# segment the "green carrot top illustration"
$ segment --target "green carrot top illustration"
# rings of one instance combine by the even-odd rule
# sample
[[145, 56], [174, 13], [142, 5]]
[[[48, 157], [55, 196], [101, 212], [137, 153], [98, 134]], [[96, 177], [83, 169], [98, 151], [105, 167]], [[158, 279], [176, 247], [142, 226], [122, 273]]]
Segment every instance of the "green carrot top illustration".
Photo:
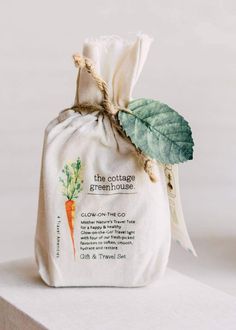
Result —
[[75, 200], [77, 199], [79, 194], [82, 190], [82, 186], [83, 182], [82, 177], [82, 170], [81, 161], [79, 157], [78, 157], [76, 161], [77, 162], [68, 162], [64, 167], [62, 171], [63, 175], [64, 173], [64, 178], [60, 177], [59, 179], [62, 184], [63, 188], [62, 194], [69, 200]]

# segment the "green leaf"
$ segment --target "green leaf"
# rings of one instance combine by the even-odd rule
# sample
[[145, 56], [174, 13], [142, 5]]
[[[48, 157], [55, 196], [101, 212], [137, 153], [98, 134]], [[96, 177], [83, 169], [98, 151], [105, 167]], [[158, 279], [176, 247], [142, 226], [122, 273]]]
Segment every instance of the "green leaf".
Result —
[[165, 164], [174, 164], [183, 162], [193, 158], [193, 142], [191, 129], [187, 121], [175, 111], [165, 104], [161, 103], [158, 101], [142, 98], [130, 102], [128, 107], [132, 112], [120, 111], [118, 113], [118, 118], [121, 125], [126, 134], [131, 140], [134, 145], [141, 150], [144, 154]]

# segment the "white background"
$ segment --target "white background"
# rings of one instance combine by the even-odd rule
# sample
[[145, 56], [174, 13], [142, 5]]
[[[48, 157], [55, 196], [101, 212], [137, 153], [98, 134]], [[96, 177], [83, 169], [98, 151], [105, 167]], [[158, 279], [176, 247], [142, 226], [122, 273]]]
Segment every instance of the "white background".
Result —
[[235, 0], [169, 0], [113, 1], [109, 0], [89, 1], [20, 1], [4, 0], [0, 6], [0, 96], [1, 106], [0, 129], [1, 134], [0, 145], [0, 193], [1, 207], [0, 230], [0, 261], [33, 255], [33, 241], [36, 222], [39, 176], [44, 127], [61, 110], [73, 104], [76, 74], [71, 55], [81, 50], [84, 38], [94, 36], [116, 34], [129, 39], [134, 37], [137, 32], [145, 32], [155, 39], [147, 61], [133, 97], [149, 97], [163, 101], [185, 116], [191, 124], [195, 141], [195, 160], [180, 166], [182, 195], [187, 224], [199, 256], [198, 260], [191, 256], [174, 244], [169, 265], [174, 268], [230, 293], [236, 293], [236, 219], [235, 215], [236, 193], [235, 187], [236, 179], [236, 134], [235, 130], [236, 110], [236, 4]]

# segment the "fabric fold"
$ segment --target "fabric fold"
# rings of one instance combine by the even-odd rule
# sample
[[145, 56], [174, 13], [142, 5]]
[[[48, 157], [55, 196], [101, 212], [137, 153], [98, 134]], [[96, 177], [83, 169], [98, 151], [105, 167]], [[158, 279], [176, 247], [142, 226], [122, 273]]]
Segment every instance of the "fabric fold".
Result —
[[[137, 37], [135, 41], [129, 42], [119, 37], [113, 36], [107, 37], [103, 37], [96, 39], [89, 39], [85, 41], [83, 52], [84, 56], [92, 60], [99, 75], [105, 80], [108, 85], [110, 94], [115, 105], [122, 107], [126, 107], [131, 98], [134, 87], [141, 73], [142, 69], [147, 57], [152, 40], [149, 36], [142, 34]], [[82, 103], [91, 103], [100, 104], [102, 98], [94, 82], [85, 70], [81, 70], [78, 78], [77, 91], [78, 99], [75, 100], [75, 104], [79, 102]]]

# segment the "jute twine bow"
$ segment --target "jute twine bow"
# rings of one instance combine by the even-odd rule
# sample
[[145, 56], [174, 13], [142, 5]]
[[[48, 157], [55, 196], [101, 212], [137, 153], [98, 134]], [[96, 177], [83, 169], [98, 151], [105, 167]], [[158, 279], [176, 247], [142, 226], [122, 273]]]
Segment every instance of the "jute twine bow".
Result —
[[[103, 98], [101, 104], [99, 105], [87, 103], [80, 104], [79, 102], [73, 107], [72, 107], [74, 111], [84, 110], [99, 111], [104, 111], [109, 118], [112, 124], [118, 131], [122, 136], [125, 139], [130, 143], [133, 144], [130, 138], [126, 136], [121, 126], [120, 126], [116, 115], [119, 111], [132, 112], [127, 108], [119, 108], [113, 104], [109, 95], [109, 91], [107, 83], [98, 75], [96, 71], [93, 63], [89, 58], [83, 57], [78, 54], [73, 55], [74, 62], [76, 66], [80, 69], [85, 69], [89, 73], [96, 83], [98, 88], [101, 92]], [[143, 154], [135, 145], [134, 147], [139, 160], [145, 171], [149, 176], [149, 177], [152, 182], [156, 182], [157, 178], [153, 170], [154, 163], [152, 159]]]

